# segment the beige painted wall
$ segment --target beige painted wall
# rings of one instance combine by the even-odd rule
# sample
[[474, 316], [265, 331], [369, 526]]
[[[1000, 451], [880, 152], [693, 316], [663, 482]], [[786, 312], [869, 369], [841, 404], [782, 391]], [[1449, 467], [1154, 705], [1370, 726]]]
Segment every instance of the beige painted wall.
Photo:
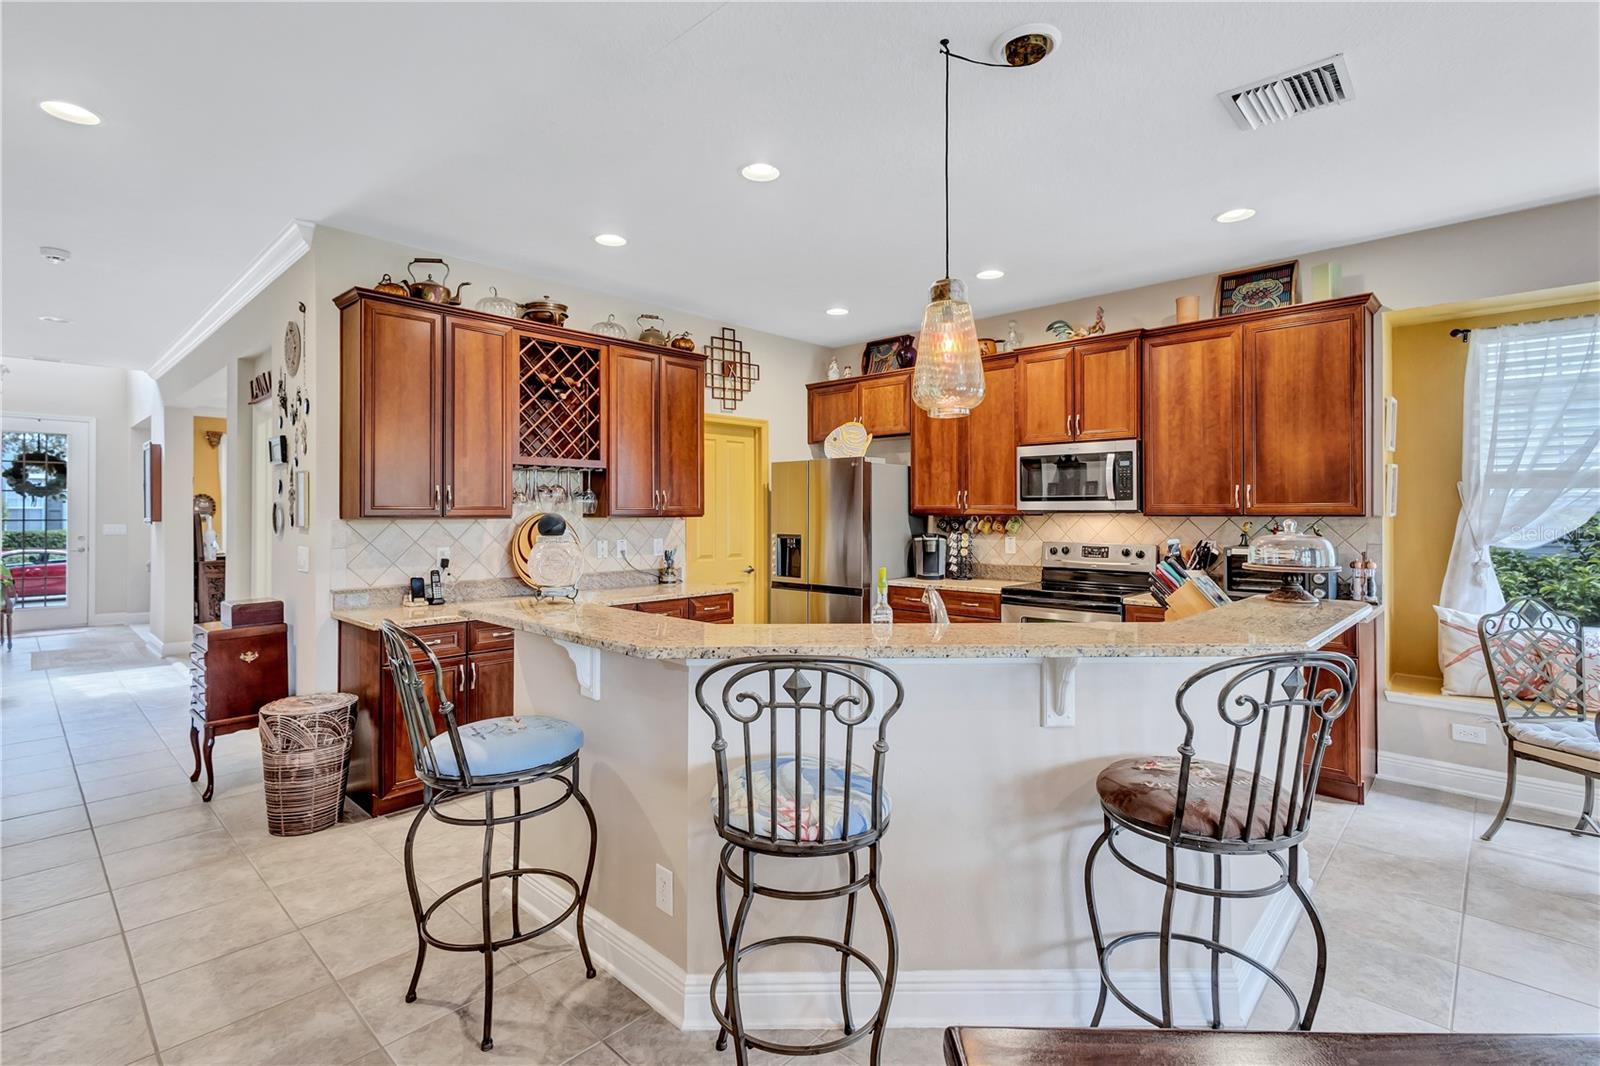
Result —
[[193, 420], [193, 439], [192, 444], [194, 459], [192, 482], [193, 494], [207, 494], [218, 504], [218, 510], [213, 519], [213, 524], [220, 542], [227, 544], [223, 538], [224, 516], [222, 508], [224, 503], [221, 472], [221, 453], [219, 447], [213, 447], [206, 438], [207, 432], [226, 433], [228, 429], [228, 421], [224, 418], [197, 416]]

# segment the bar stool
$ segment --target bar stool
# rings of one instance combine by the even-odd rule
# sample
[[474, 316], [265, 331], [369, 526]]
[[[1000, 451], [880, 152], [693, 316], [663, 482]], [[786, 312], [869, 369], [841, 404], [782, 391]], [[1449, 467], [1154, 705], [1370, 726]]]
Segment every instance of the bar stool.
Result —
[[[1259, 970], [1288, 997], [1296, 1015], [1292, 1029], [1311, 1030], [1326, 970], [1326, 941], [1318, 912], [1300, 882], [1300, 854], [1332, 725], [1345, 710], [1355, 689], [1356, 665], [1344, 654], [1319, 651], [1240, 658], [1217, 663], [1190, 676], [1177, 691], [1176, 708], [1186, 730], [1176, 756], [1144, 756], [1112, 762], [1097, 777], [1105, 829], [1090, 848], [1085, 864], [1085, 894], [1101, 979], [1092, 1026], [1099, 1026], [1110, 994], [1143, 1020], [1165, 1029], [1173, 1026], [1170, 951], [1173, 940], [1209, 949], [1211, 1029], [1221, 1028], [1220, 961], [1225, 954]], [[1316, 968], [1305, 1010], [1287, 983], [1265, 964], [1220, 942], [1223, 900], [1267, 897], [1288, 887], [1308, 915], [1316, 943]], [[1137, 875], [1165, 886], [1160, 930], [1127, 933], [1105, 942], [1096, 905], [1093, 880], [1095, 860], [1103, 847]], [[1160, 1014], [1154, 1014], [1133, 1003], [1111, 978], [1108, 963], [1113, 952], [1126, 944], [1154, 940], [1159, 944]], [[1223, 674], [1215, 709], [1232, 735], [1227, 764], [1195, 759], [1195, 725], [1186, 703], [1197, 684]], [[1279, 877], [1268, 885], [1237, 889], [1223, 888], [1223, 859], [1239, 855], [1267, 855], [1279, 866]], [[1172, 932], [1175, 893], [1181, 890], [1212, 899], [1211, 936]], [[1164, 873], [1142, 867], [1118, 848], [1117, 837], [1124, 832], [1164, 845]], [[1177, 879], [1178, 851], [1212, 856], [1212, 885], [1201, 885]]]
[[[750, 1048], [781, 1055], [818, 1055], [836, 1051], [871, 1035], [871, 1064], [877, 1066], [898, 965], [898, 940], [894, 920], [880, 883], [880, 841], [889, 824], [891, 802], [883, 786], [887, 724], [903, 701], [903, 687], [893, 672], [865, 659], [776, 656], [728, 660], [705, 673], [696, 686], [696, 700], [713, 723], [717, 784], [711, 800], [714, 825], [723, 840], [716, 877], [717, 909], [724, 959], [710, 982], [711, 1009], [721, 1028], [715, 1046], [724, 1051], [731, 1034], [737, 1063], [746, 1066]], [[843, 1037], [811, 1046], [778, 1043], [748, 1034], [739, 1001], [739, 969], [747, 955], [767, 948], [794, 944], [822, 947], [839, 953]], [[847, 900], [842, 939], [805, 935], [780, 935], [744, 944], [743, 937], [755, 897], [796, 901]], [[846, 858], [844, 883], [813, 890], [789, 890], [757, 883], [756, 856]], [[858, 892], [868, 890], [881, 914], [887, 940], [887, 959], [882, 967], [852, 944]], [[851, 961], [866, 967], [880, 987], [879, 1006], [859, 1027], [853, 1020], [848, 992]], [[741, 891], [730, 927], [725, 887], [730, 882]], [[870, 739], [871, 769], [853, 763], [859, 747], [863, 756]], [[727, 754], [731, 735], [740, 750], [731, 765]], [[717, 985], [726, 975], [726, 990], [720, 1003]], [[860, 873], [859, 858], [865, 851], [867, 871]]]
[[[492, 1050], [494, 951], [540, 937], [576, 912], [577, 941], [589, 979], [596, 975], [585, 939], [584, 914], [595, 861], [597, 830], [592, 808], [579, 788], [579, 753], [584, 735], [575, 725], [556, 718], [532, 715], [490, 718], [458, 725], [451, 700], [446, 699], [439, 661], [421, 638], [391, 622], [383, 623], [382, 634], [386, 663], [393, 676], [418, 777], [424, 785], [423, 803], [409, 829], [404, 848], [405, 872], [418, 934], [417, 960], [405, 1001], [414, 1003], [428, 945], [447, 951], [481, 952], [484, 956], [485, 992], [482, 1051]], [[484, 828], [482, 874], [452, 888], [424, 908], [418, 891], [413, 854], [415, 838], [423, 817], [430, 814], [443, 823]], [[520, 860], [520, 823], [559, 807], [574, 798], [587, 816], [590, 837], [588, 859], [581, 884], [569, 874], [554, 869], [523, 867]], [[428, 919], [449, 899], [476, 886], [481, 892], [483, 940], [475, 943], [444, 941], [429, 932]], [[522, 931], [518, 881], [522, 875], [544, 875], [565, 882], [575, 895], [563, 912], [536, 928]], [[493, 880], [510, 878], [512, 929], [510, 937], [494, 940], [491, 923]], [[483, 819], [463, 818], [439, 811], [440, 803], [471, 793], [483, 793], [486, 808]], [[566, 788], [559, 797], [526, 812], [522, 808], [521, 786], [554, 780]], [[445, 719], [445, 732], [432, 734], [433, 717], [415, 663], [422, 657], [433, 667], [437, 688], [437, 715]], [[492, 849], [496, 827], [513, 825], [511, 868], [492, 870]], [[495, 792], [512, 789], [513, 814], [495, 817]]]

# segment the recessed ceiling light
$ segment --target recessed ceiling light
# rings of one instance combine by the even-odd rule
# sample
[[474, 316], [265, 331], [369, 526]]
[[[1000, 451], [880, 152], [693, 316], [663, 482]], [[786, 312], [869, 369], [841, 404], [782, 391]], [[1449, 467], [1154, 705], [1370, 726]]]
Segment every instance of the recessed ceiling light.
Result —
[[830, 316], [843, 316], [849, 314], [849, 309], [841, 306], [836, 306], [826, 309], [825, 313]]
[[90, 110], [69, 102], [52, 100], [40, 103], [41, 109], [50, 116], [69, 123], [92, 126], [100, 124], [101, 120], [99, 116]]
[[774, 181], [781, 175], [778, 168], [768, 163], [762, 162], [756, 162], [745, 166], [741, 170], [741, 175], [749, 181], [762, 183]]
[[995, 280], [1004, 277], [1005, 271], [995, 268], [979, 270], [975, 275], [977, 279], [984, 280]]
[[67, 324], [71, 321], [66, 318], [52, 315], [39, 315], [39, 321], [54, 324]]
[[1216, 222], [1225, 224], [1245, 221], [1253, 217], [1256, 213], [1255, 209], [1241, 207], [1225, 211], [1215, 217]]
[[627, 244], [626, 238], [618, 234], [606, 233], [596, 235], [593, 239], [596, 243], [606, 247], [620, 247]]

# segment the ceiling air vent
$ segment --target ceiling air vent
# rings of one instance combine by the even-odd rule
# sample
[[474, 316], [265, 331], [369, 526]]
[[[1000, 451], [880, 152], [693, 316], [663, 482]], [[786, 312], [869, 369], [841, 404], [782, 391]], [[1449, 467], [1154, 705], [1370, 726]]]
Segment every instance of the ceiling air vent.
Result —
[[1351, 83], [1343, 55], [1339, 54], [1327, 59], [1219, 94], [1220, 98], [1241, 129], [1252, 130], [1291, 119], [1303, 113], [1343, 103], [1351, 92]]

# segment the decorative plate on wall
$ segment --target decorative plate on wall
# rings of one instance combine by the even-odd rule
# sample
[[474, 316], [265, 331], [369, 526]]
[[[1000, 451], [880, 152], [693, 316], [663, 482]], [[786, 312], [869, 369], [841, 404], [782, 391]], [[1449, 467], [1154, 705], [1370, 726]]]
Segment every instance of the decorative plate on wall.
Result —
[[303, 354], [302, 336], [299, 324], [291, 320], [287, 326], [284, 341], [284, 354], [286, 374], [291, 377], [296, 376], [301, 366]]
[[216, 515], [216, 503], [213, 497], [205, 493], [199, 493], [193, 497], [193, 507], [195, 515]]

